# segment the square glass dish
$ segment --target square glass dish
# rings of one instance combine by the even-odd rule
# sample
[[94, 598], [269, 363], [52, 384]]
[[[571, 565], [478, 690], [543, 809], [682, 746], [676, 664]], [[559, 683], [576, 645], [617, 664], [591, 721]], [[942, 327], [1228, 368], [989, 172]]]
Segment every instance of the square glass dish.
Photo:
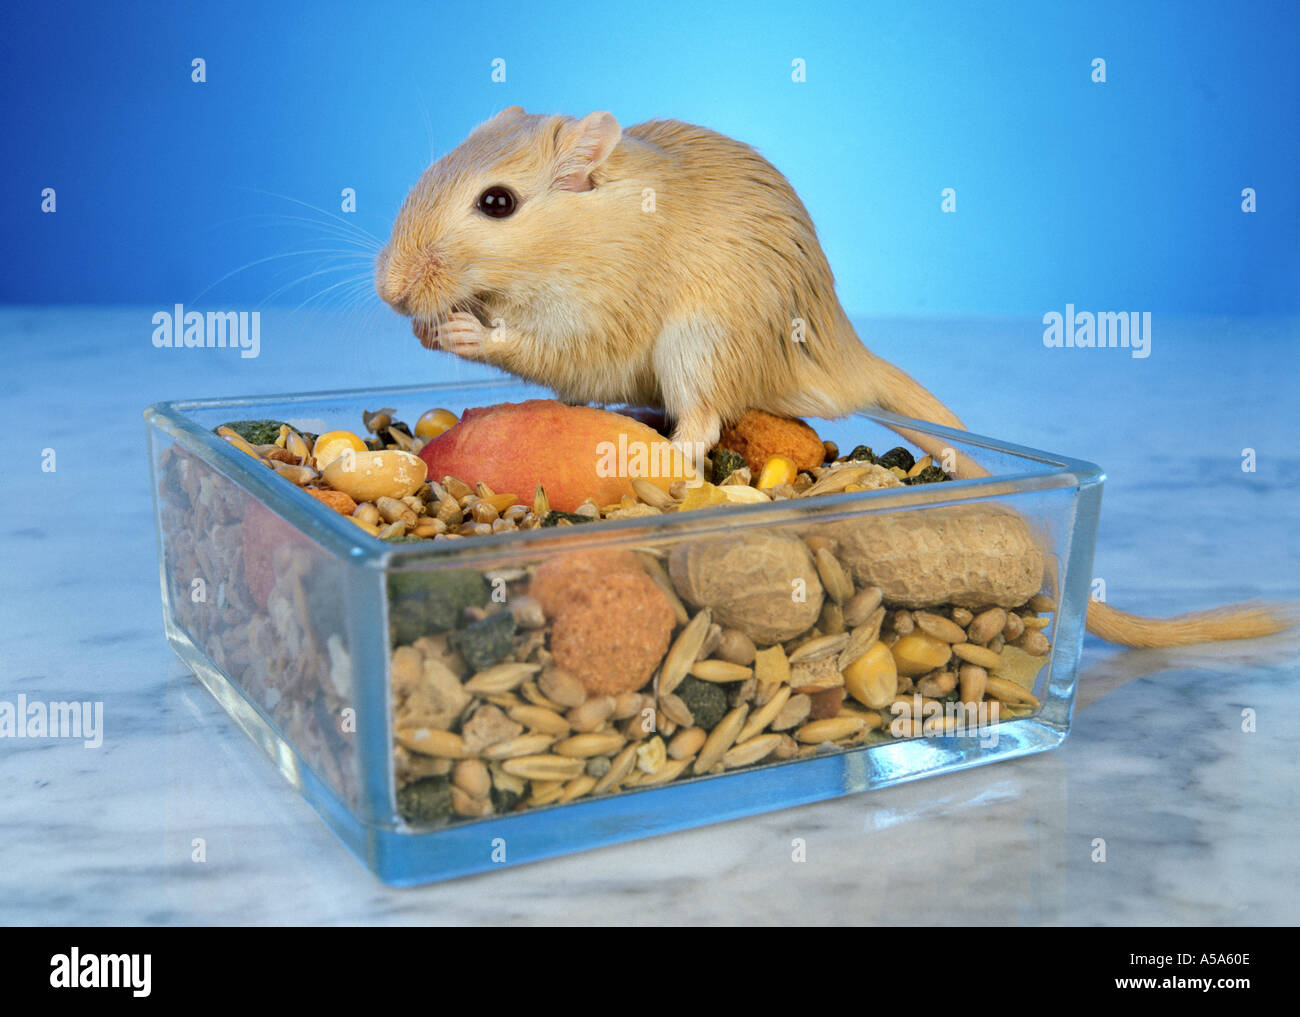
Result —
[[362, 411], [385, 406], [407, 421], [434, 407], [465, 409], [548, 396], [532, 385], [495, 381], [466, 385], [159, 403], [147, 409], [165, 630], [173, 649], [353, 853], [389, 885], [417, 884], [838, 796], [1052, 748], [1069, 733], [1103, 479], [1095, 465], [880, 412], [810, 424], [841, 449], [897, 445], [897, 426], [978, 463], [988, 476], [666, 512], [444, 540], [383, 541], [213, 432], [231, 420], [274, 419], [307, 434], [361, 429]]

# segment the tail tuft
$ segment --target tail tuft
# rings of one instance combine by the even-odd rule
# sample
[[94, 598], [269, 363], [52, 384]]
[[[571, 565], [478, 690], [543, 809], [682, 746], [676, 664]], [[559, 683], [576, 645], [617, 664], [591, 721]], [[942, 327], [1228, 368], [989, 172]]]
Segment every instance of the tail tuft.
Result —
[[1091, 602], [1087, 616], [1087, 630], [1109, 642], [1144, 648], [1183, 646], [1217, 641], [1253, 638], [1282, 632], [1300, 625], [1300, 604], [1246, 603], [1159, 619], [1146, 618], [1126, 613], [1099, 602]]

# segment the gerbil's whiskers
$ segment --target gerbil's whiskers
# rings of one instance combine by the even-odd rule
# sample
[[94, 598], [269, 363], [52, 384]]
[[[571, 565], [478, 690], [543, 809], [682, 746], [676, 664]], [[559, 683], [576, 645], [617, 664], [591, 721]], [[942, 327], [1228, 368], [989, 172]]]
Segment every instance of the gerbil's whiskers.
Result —
[[291, 202], [309, 210], [324, 216], [352, 232], [360, 238], [365, 238], [382, 247], [384, 242], [378, 237], [361, 227], [337, 214], [293, 197], [255, 188], [243, 188], [255, 193]]
[[300, 275], [278, 287], [265, 297], [259, 306], [264, 306], [286, 291], [321, 276], [347, 271], [354, 273], [340, 283], [336, 283], [308, 296], [295, 310], [300, 309], [304, 304], [345, 283], [370, 283], [371, 275], [368, 265], [363, 271], [357, 271], [356, 264], [339, 264], [325, 267]]
[[413, 81], [412, 76], [408, 74], [408, 80], [411, 80], [411, 90], [416, 96], [420, 104], [426, 126], [429, 148], [429, 163], [435, 162], [435, 152], [434, 133], [429, 109], [417, 84]]
[[[366, 264], [373, 265], [372, 259], [365, 252], [336, 248], [311, 248], [280, 253], [253, 260], [226, 273], [205, 288], [189, 302], [196, 303], [212, 290], [228, 279], [257, 266], [289, 258], [304, 257], [315, 255], [326, 255], [336, 259], [342, 257], [359, 262], [364, 260]], [[282, 291], [277, 289], [275, 295]]]

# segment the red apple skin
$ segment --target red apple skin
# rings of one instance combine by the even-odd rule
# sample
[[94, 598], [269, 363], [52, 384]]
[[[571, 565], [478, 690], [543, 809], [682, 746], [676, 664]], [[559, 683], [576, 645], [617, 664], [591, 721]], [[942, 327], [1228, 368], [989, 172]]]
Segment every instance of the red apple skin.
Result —
[[[618, 448], [620, 434], [626, 434], [629, 449], [639, 443], [662, 450], [669, 440], [654, 429], [621, 414], [585, 406], [568, 406], [552, 399], [468, 409], [456, 425], [428, 442], [418, 453], [428, 467], [429, 480], [440, 480], [449, 474], [471, 485], [484, 481], [496, 493], [514, 493], [521, 503], [531, 503], [537, 486], [544, 486], [551, 508], [571, 513], [588, 498], [599, 506], [617, 503], [622, 496], [634, 493], [624, 469], [609, 470], [609, 447]], [[673, 480], [684, 478], [680, 466], [665, 476], [646, 476], [647, 480], [666, 490]]]

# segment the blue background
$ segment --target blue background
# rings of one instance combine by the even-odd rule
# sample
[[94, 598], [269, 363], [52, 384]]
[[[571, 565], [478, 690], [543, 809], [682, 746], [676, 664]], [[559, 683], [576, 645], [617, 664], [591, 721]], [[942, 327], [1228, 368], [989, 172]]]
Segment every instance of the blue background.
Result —
[[[664, 115], [707, 125], [752, 143], [791, 179], [817, 223], [846, 307], [853, 314], [1042, 314], [1071, 302], [1082, 308], [1247, 314], [1295, 312], [1300, 306], [1300, 70], [1300, 8], [1294, 3], [963, 4], [618, 3], [362, 4], [55, 4], [5, 9], [0, 33], [6, 217], [2, 303], [233, 307], [376, 306], [361, 228], [382, 239], [404, 195], [427, 163], [504, 105], [575, 114], [609, 108], [625, 125]], [[343, 187], [356, 188], [358, 210], [336, 222]], [[57, 188], [57, 213], [41, 214], [40, 191]], [[194, 56], [207, 60], [207, 83], [189, 80]], [[1258, 212], [1241, 212], [1243, 187], [1257, 189]], [[957, 189], [957, 213], [939, 210], [944, 187]], [[1090, 81], [1092, 58], [1106, 59], [1107, 82]], [[793, 58], [806, 60], [807, 82], [791, 82]], [[507, 60], [504, 85], [489, 78], [496, 56]]]

